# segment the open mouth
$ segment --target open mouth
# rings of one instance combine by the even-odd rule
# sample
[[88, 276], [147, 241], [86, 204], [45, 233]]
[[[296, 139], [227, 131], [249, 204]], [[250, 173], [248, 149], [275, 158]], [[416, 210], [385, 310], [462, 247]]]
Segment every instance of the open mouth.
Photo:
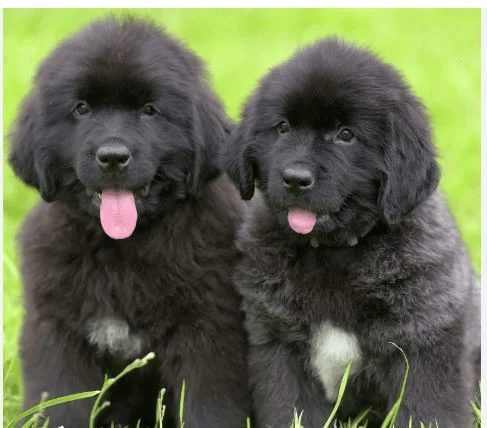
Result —
[[135, 200], [136, 197], [148, 197], [150, 190], [150, 183], [138, 191], [133, 191], [129, 189], [113, 189], [108, 188], [97, 191], [87, 189], [87, 195], [91, 196], [92, 202], [100, 211], [100, 219], [103, 230], [107, 235], [113, 239], [124, 239], [130, 237], [135, 229], [137, 221], [137, 212]]
[[[135, 191], [128, 189], [119, 188], [119, 189], [114, 188], [110, 190], [117, 191], [128, 191], [133, 193], [135, 197], [141, 197], [143, 198], [148, 196], [150, 192], [151, 184], [153, 183], [149, 183], [144, 187]], [[86, 188], [86, 194], [92, 198], [92, 202], [98, 209], [101, 203], [102, 197], [103, 189], [94, 190]], [[108, 188], [104, 190], [109, 190]]]
[[326, 213], [319, 216], [315, 213], [311, 211], [307, 211], [300, 209], [295, 208], [289, 210], [287, 216], [289, 225], [291, 229], [297, 233], [302, 234], [307, 234], [311, 232], [317, 223], [324, 224], [332, 221], [333, 213]]

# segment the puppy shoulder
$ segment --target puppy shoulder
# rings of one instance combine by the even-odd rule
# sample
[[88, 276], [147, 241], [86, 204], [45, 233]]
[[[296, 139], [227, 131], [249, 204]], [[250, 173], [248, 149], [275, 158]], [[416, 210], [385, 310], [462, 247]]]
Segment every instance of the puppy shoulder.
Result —
[[404, 257], [418, 264], [427, 264], [433, 266], [442, 266], [441, 271], [446, 273], [450, 270], [446, 266], [451, 267], [459, 263], [469, 265], [464, 244], [446, 200], [438, 189], [423, 203], [405, 219], [403, 229], [399, 236], [404, 249]]
[[69, 214], [56, 204], [52, 204], [40, 201], [25, 218], [23, 225], [19, 234], [19, 237], [22, 245], [28, 245], [28, 244], [51, 238], [52, 240], [57, 234], [57, 230], [64, 228], [69, 221]]
[[97, 225], [93, 222], [87, 223], [73, 215], [68, 208], [57, 202], [49, 203], [41, 201], [26, 218], [18, 236], [18, 240], [21, 248], [25, 269], [40, 269], [47, 270], [56, 268], [63, 268], [68, 260], [85, 255], [88, 252], [95, 251], [99, 246], [99, 237], [104, 238], [97, 229]]

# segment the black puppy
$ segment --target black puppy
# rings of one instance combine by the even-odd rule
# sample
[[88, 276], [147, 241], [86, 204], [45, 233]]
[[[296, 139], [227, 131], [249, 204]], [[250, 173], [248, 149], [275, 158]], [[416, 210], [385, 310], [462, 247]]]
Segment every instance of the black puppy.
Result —
[[407, 428], [411, 416], [415, 427], [421, 421], [451, 428], [467, 427], [472, 419], [470, 405], [479, 376], [480, 348], [479, 290], [457, 228], [437, 187], [439, 174], [427, 119], [423, 108], [394, 69], [368, 52], [331, 38], [304, 49], [266, 75], [244, 108], [242, 121], [232, 138], [224, 158], [228, 172], [238, 186], [244, 199], [252, 198], [255, 182], [261, 193], [253, 199], [251, 213], [241, 229], [240, 244], [246, 256], [237, 269], [235, 280], [244, 296], [246, 326], [250, 335], [249, 375], [258, 427], [289, 427], [294, 410], [303, 411], [303, 424], [308, 428], [322, 426], [336, 400], [339, 383], [348, 361], [355, 361], [338, 418], [343, 421], [370, 407], [367, 427], [377, 427], [398, 397], [405, 372], [405, 361], [398, 347], [405, 351], [410, 367], [404, 399], [395, 427]]
[[[27, 218], [20, 235], [26, 311], [21, 344], [25, 389], [24, 408], [36, 404], [45, 390], [50, 398], [100, 388], [104, 373], [114, 375], [136, 357], [155, 351], [156, 360], [117, 383], [108, 399], [112, 404], [99, 415], [98, 426], [127, 425], [154, 426], [158, 391], [166, 387], [165, 402], [168, 407], [163, 426], [177, 426], [181, 382], [185, 381], [184, 421], [188, 427], [243, 427], [249, 412], [245, 355], [246, 344], [238, 293], [234, 290], [231, 279], [237, 252], [234, 245], [236, 227], [240, 220], [241, 202], [232, 184], [219, 176], [216, 160], [218, 147], [230, 129], [219, 102], [205, 82], [203, 66], [197, 57], [153, 24], [133, 19], [110, 19], [95, 23], [58, 46], [40, 66], [34, 88], [25, 101], [15, 126], [10, 161], [17, 175], [40, 192], [44, 199]], [[52, 426], [87, 427], [92, 399], [46, 409]]]

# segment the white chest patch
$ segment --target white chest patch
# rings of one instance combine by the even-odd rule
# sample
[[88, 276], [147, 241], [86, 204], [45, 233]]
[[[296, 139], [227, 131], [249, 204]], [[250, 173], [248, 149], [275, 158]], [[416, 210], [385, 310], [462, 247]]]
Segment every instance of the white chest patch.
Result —
[[143, 345], [143, 338], [138, 334], [131, 333], [128, 323], [121, 319], [111, 316], [90, 319], [87, 324], [88, 336], [88, 341], [97, 347], [99, 351], [103, 352], [107, 351], [113, 355], [118, 355], [126, 359], [133, 359], [141, 353]]
[[336, 401], [339, 385], [345, 369], [347, 365], [351, 360], [355, 360], [355, 364], [352, 364], [351, 373], [357, 372], [361, 355], [359, 344], [356, 336], [340, 328], [334, 326], [329, 322], [327, 322], [316, 328], [311, 337], [311, 352], [310, 359], [311, 365], [315, 373], [321, 381], [324, 387], [327, 399], [331, 401]]

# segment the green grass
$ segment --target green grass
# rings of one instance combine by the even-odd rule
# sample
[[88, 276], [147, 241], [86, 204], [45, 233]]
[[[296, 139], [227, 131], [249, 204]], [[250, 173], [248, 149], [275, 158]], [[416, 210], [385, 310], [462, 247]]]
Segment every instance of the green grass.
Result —
[[[349, 41], [368, 46], [398, 68], [429, 109], [442, 170], [441, 188], [446, 195], [471, 255], [473, 265], [479, 271], [480, 264], [480, 11], [472, 9], [389, 9], [262, 9], [257, 10], [217, 9], [179, 9], [155, 10], [144, 9], [131, 11], [136, 14], [151, 17], [181, 39], [207, 62], [213, 85], [222, 98], [228, 114], [236, 120], [243, 102], [269, 68], [285, 59], [297, 48], [325, 36], [338, 35]], [[33, 76], [39, 63], [59, 41], [93, 19], [111, 12], [105, 9], [4, 9], [3, 18], [4, 39], [3, 52], [4, 99], [3, 120], [5, 137], [10, 130], [20, 102], [30, 89]], [[25, 215], [39, 197], [16, 179], [3, 159], [4, 199], [4, 285], [3, 289], [4, 337], [4, 420], [9, 421], [18, 413], [22, 392], [17, 345], [23, 312], [18, 262], [14, 239]], [[6, 140], [4, 155], [8, 152], [8, 140]]]
[[[126, 366], [119, 374], [112, 378], [106, 376], [100, 391], [91, 391], [57, 398], [47, 401], [42, 400], [39, 404], [23, 412], [8, 423], [5, 428], [10, 428], [23, 419], [32, 416], [23, 423], [22, 428], [38, 428], [43, 419], [43, 410], [49, 407], [81, 399], [97, 397], [90, 414], [89, 423], [89, 428], [95, 428], [98, 415], [112, 403], [102, 400], [113, 384], [130, 372], [141, 368], [156, 356], [153, 352], [144, 357], [136, 360]], [[394, 428], [396, 418], [404, 396], [409, 372], [409, 364], [407, 358], [402, 349], [391, 343], [403, 353], [406, 369], [398, 398], [387, 414], [380, 428]], [[337, 427], [334, 418], [340, 406], [344, 396], [350, 373], [354, 361], [350, 361], [345, 368], [340, 384], [336, 402], [330, 414], [324, 423], [323, 428], [332, 428]], [[165, 388], [159, 392], [156, 409], [155, 428], [163, 428], [164, 424], [165, 407], [163, 403]], [[366, 416], [369, 410], [365, 410], [358, 415], [355, 420], [339, 424], [339, 428], [367, 428]], [[184, 428], [185, 379], [183, 380], [179, 404], [179, 427]], [[294, 417], [290, 428], [306, 428], [301, 422], [303, 413], [298, 414], [294, 408]], [[480, 409], [474, 407], [476, 418], [476, 424], [474, 428], [480, 427]], [[49, 424], [49, 418], [45, 418], [42, 428], [47, 428]], [[421, 428], [438, 428], [430, 425], [421, 424]], [[251, 420], [247, 418], [247, 428], [251, 428]], [[412, 425], [413, 421], [411, 417], [408, 424]], [[140, 419], [137, 427], [139, 427]]]
[[[92, 408], [89, 419], [89, 424], [88, 428], [95, 428], [98, 415], [106, 408], [110, 406], [110, 401], [103, 401], [103, 399], [110, 388], [114, 384], [124, 376], [130, 372], [144, 367], [149, 361], [155, 357], [155, 353], [151, 352], [144, 357], [139, 359], [135, 359], [132, 363], [128, 364], [119, 374], [112, 378], [105, 375], [104, 381], [100, 390], [84, 392], [63, 397], [59, 397], [46, 401], [42, 401], [37, 405], [23, 412], [17, 416], [6, 425], [6, 428], [11, 428], [18, 422], [29, 416], [34, 415], [29, 419], [23, 423], [22, 428], [36, 428], [40, 422], [40, 417], [44, 409], [54, 406], [82, 399], [86, 399], [96, 396], [96, 399]], [[163, 417], [164, 407], [161, 402], [165, 390], [161, 390], [158, 400], [158, 406], [156, 416], [156, 421], [162, 421]], [[48, 417], [43, 425], [48, 426]]]

